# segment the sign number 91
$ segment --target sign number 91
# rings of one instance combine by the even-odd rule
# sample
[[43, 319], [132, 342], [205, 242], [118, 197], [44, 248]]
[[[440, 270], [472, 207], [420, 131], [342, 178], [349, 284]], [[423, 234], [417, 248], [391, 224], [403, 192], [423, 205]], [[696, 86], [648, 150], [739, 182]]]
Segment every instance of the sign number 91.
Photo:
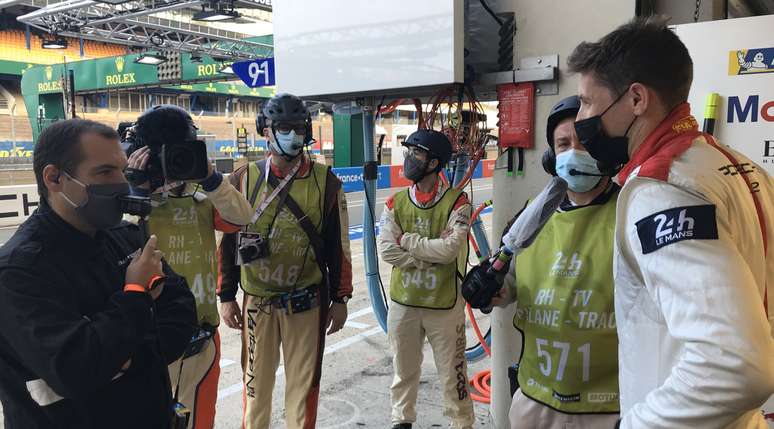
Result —
[[249, 76], [252, 80], [251, 86], [257, 86], [259, 77], [263, 74], [263, 78], [264, 80], [263, 85], [269, 85], [269, 79], [268, 62], [262, 62], [259, 64], [255, 62], [251, 62], [248, 67], [248, 72]]
[[249, 87], [253, 88], [267, 86], [271, 86], [275, 84], [275, 77], [274, 58], [261, 58], [259, 59], [237, 62], [232, 65], [232, 69], [237, 76]]

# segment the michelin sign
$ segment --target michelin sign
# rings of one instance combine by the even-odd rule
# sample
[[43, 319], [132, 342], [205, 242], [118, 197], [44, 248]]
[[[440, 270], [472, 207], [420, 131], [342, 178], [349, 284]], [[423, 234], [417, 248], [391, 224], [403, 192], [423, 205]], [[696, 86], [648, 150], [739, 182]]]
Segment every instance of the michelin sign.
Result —
[[770, 73], [774, 72], [774, 47], [766, 48], [748, 49], [732, 51], [729, 54], [729, 75], [741, 75], [763, 73]]

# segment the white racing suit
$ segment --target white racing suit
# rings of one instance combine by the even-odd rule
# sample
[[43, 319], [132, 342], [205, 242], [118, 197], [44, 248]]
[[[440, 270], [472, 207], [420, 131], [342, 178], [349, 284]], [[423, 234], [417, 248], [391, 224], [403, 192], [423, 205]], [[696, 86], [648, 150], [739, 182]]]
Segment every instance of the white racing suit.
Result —
[[766, 429], [760, 406], [774, 393], [774, 341], [772, 334], [774, 263], [771, 246], [774, 241], [774, 183], [765, 170], [739, 153], [716, 144], [711, 136], [700, 133], [687, 102], [677, 107], [644, 141], [617, 179], [623, 187], [618, 199], [614, 263], [615, 299], [619, 341], [621, 428], [664, 429], [697, 428]]

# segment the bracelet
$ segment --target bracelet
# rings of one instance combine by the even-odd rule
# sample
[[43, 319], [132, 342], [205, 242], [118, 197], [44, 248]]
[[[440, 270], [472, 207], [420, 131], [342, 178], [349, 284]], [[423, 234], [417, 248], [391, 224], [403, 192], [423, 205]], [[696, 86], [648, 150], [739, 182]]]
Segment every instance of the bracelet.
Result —
[[124, 292], [136, 292], [147, 293], [148, 291], [146, 288], [138, 284], [126, 284], [124, 287]]

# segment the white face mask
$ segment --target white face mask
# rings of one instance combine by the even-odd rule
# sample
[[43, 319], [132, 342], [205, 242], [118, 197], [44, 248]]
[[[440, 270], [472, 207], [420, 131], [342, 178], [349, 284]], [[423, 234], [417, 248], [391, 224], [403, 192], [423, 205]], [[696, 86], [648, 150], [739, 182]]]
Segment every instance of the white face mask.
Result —
[[304, 146], [304, 134], [298, 135], [292, 129], [289, 133], [284, 133], [277, 131], [270, 131], [270, 142], [277, 153], [292, 158], [298, 156], [301, 152]]
[[[588, 152], [572, 149], [561, 153], [556, 156], [556, 169], [557, 175], [566, 181], [570, 190], [574, 192], [587, 192], [593, 189], [601, 180], [600, 171], [597, 165], [597, 162]], [[586, 175], [582, 174], [577, 173], [586, 173]]]

